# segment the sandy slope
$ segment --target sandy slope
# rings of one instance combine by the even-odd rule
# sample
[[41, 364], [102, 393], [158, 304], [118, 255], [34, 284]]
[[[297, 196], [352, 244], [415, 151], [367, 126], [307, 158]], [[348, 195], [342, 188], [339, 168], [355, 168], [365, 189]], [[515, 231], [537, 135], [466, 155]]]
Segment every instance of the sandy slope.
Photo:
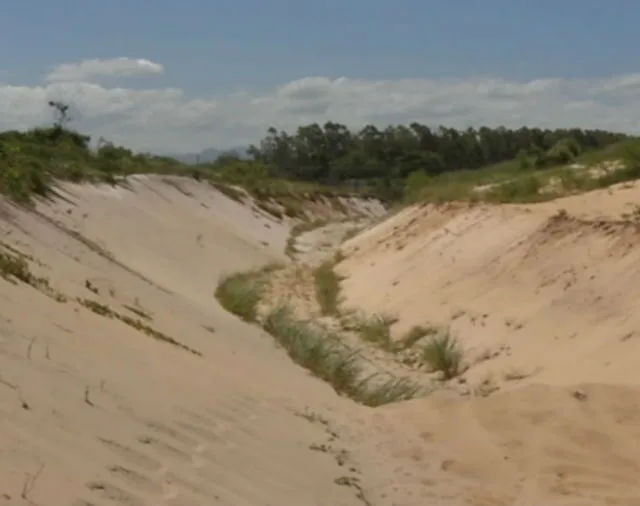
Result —
[[[66, 185], [57, 201], [39, 204], [37, 215], [4, 205], [0, 222], [0, 241], [29, 255], [32, 272], [49, 279], [53, 291], [0, 280], [0, 504], [75, 505], [380, 505], [640, 505], [640, 427], [637, 318], [634, 310], [640, 298], [638, 232], [635, 224], [611, 221], [630, 209], [625, 203], [639, 201], [640, 187], [631, 187], [534, 206], [411, 208], [346, 242], [347, 259], [339, 267], [348, 303], [372, 311], [397, 313], [396, 335], [416, 323], [450, 324], [466, 347], [471, 366], [465, 377], [469, 390], [482, 383], [500, 389], [488, 397], [462, 396], [452, 391], [373, 410], [357, 407], [289, 361], [269, 337], [220, 309], [212, 295], [219, 275], [282, 259], [289, 230], [285, 224], [193, 181], [137, 176], [129, 189]], [[100, 316], [78, 303], [76, 297], [95, 300], [120, 314], [142, 319], [145, 324], [203, 355], [193, 354], [139, 332], [121, 321]], [[299, 238], [311, 254], [348, 230], [341, 224]]]
[[[66, 185], [58, 201], [39, 205], [37, 215], [6, 206], [0, 228], [2, 242], [33, 257], [30, 268], [70, 300], [61, 303], [28, 285], [0, 281], [0, 504], [75, 505], [282, 505], [362, 505], [354, 486], [344, 486], [358, 473], [338, 464], [331, 452], [311, 451], [309, 447], [333, 439], [332, 447], [342, 449], [341, 434], [327, 435], [327, 427], [314, 416], [299, 416], [306, 411], [331, 417], [332, 409], [348, 414], [353, 408], [328, 387], [292, 364], [271, 339], [220, 309], [212, 294], [220, 274], [285, 258], [282, 252], [289, 231], [286, 226], [193, 181], [135, 177], [130, 189]], [[75, 301], [75, 296], [95, 300], [122, 314], [137, 317], [133, 310], [150, 315], [147, 325], [202, 353], [198, 356], [147, 336], [120, 321], [95, 314]]]
[[[393, 313], [401, 319], [394, 329], [397, 335], [415, 324], [449, 325], [465, 346], [470, 368], [464, 377], [469, 392], [479, 385], [498, 392], [485, 398], [448, 393], [380, 409], [362, 419], [363, 431], [370, 429], [370, 464], [388, 466], [389, 473], [372, 496], [381, 497], [398, 488], [413, 492], [413, 498], [434, 499], [432, 504], [522, 505], [561, 505], [640, 504], [640, 371], [638, 367], [640, 315], [636, 310], [640, 296], [640, 232], [636, 219], [620, 220], [640, 199], [640, 185], [619, 188], [533, 206], [428, 206], [406, 209], [383, 223], [345, 243], [346, 260], [338, 266], [347, 303], [374, 312]], [[384, 454], [390, 455], [386, 462], [379, 461]]]

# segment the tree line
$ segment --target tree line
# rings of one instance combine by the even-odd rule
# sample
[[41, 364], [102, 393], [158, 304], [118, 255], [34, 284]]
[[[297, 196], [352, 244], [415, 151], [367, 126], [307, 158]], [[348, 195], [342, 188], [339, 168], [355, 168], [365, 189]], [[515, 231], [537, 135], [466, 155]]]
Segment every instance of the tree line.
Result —
[[[599, 149], [626, 138], [625, 134], [575, 128], [563, 129], [484, 127], [461, 130], [446, 127], [432, 128], [415, 122], [408, 125], [393, 125], [381, 130], [370, 124], [355, 132], [340, 123], [328, 122], [321, 126], [316, 123], [299, 127], [293, 134], [270, 127], [264, 139], [248, 148], [247, 153], [253, 161], [264, 163], [272, 176], [302, 181], [313, 181], [331, 184], [357, 180], [402, 179], [417, 171], [432, 175], [461, 170], [471, 170], [518, 158], [523, 168], [538, 168], [567, 163], [585, 151]], [[221, 166], [229, 161], [226, 156], [219, 160]]]

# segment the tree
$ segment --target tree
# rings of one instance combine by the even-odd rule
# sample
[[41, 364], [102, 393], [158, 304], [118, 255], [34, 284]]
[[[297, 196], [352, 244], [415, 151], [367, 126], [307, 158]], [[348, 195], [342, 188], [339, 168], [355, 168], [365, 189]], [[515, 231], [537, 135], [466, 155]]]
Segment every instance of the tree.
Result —
[[374, 125], [367, 125], [358, 131], [351, 131], [344, 125], [330, 121], [321, 126], [317, 123], [299, 126], [293, 134], [270, 127], [264, 139], [256, 146], [251, 146], [248, 151], [250, 158], [267, 166], [271, 175], [302, 181], [366, 185], [377, 188], [387, 196], [397, 195], [399, 188], [405, 188], [406, 178], [413, 173], [411, 186], [416, 186], [420, 172], [427, 177], [447, 172], [476, 169], [517, 158], [523, 168], [528, 168], [530, 163], [538, 167], [569, 161], [585, 150], [601, 148], [625, 138], [625, 135], [598, 130], [521, 128], [515, 130], [500, 126], [496, 128], [484, 127], [459, 130], [443, 126], [436, 129], [414, 122], [409, 125], [390, 125], [382, 130]]
[[54, 127], [60, 130], [64, 129], [71, 120], [69, 112], [69, 105], [59, 101], [49, 101], [48, 103], [49, 107], [53, 108], [54, 112]]

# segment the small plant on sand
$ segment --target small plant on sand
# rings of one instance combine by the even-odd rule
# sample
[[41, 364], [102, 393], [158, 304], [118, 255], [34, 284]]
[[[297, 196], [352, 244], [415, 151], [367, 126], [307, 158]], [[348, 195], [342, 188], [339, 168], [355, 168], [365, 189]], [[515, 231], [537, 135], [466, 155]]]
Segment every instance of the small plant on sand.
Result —
[[427, 365], [434, 371], [441, 372], [444, 380], [449, 380], [459, 375], [462, 371], [462, 366], [463, 350], [457, 339], [451, 335], [450, 331], [447, 328], [429, 339], [423, 351], [423, 358]]
[[334, 272], [334, 263], [331, 261], [326, 261], [314, 270], [314, 276], [316, 296], [317, 301], [320, 307], [321, 314], [325, 316], [336, 316], [339, 312], [340, 277]]

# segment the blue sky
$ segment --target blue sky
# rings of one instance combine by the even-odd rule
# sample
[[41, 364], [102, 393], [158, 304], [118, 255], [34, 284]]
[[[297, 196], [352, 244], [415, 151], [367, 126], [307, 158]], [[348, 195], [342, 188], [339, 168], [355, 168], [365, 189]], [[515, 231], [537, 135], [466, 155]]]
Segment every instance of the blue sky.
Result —
[[[0, 24], [0, 45], [11, 50], [0, 53], [0, 80], [11, 86], [43, 87], [44, 77], [55, 65], [118, 57], [143, 58], [163, 65], [164, 73], [152, 77], [120, 79], [104, 76], [99, 85], [109, 89], [124, 87], [131, 90], [176, 88], [183, 91], [183, 102], [190, 99], [228, 101], [231, 94], [242, 89], [254, 99], [295, 80], [318, 76], [333, 79], [342, 77], [369, 82], [404, 80], [437, 80], [455, 78], [494, 78], [521, 84], [543, 78], [570, 79], [605, 79], [638, 71], [640, 2], [555, 1], [494, 0], [485, 2], [466, 0], [449, 1], [401, 0], [392, 3], [379, 0], [326, 0], [322, 2], [233, 0], [113, 0], [106, 2], [59, 0], [4, 0]], [[258, 131], [255, 118], [247, 120]], [[371, 104], [361, 104], [359, 114]], [[403, 119], [393, 113], [389, 119]], [[100, 120], [93, 114], [93, 126]]]

